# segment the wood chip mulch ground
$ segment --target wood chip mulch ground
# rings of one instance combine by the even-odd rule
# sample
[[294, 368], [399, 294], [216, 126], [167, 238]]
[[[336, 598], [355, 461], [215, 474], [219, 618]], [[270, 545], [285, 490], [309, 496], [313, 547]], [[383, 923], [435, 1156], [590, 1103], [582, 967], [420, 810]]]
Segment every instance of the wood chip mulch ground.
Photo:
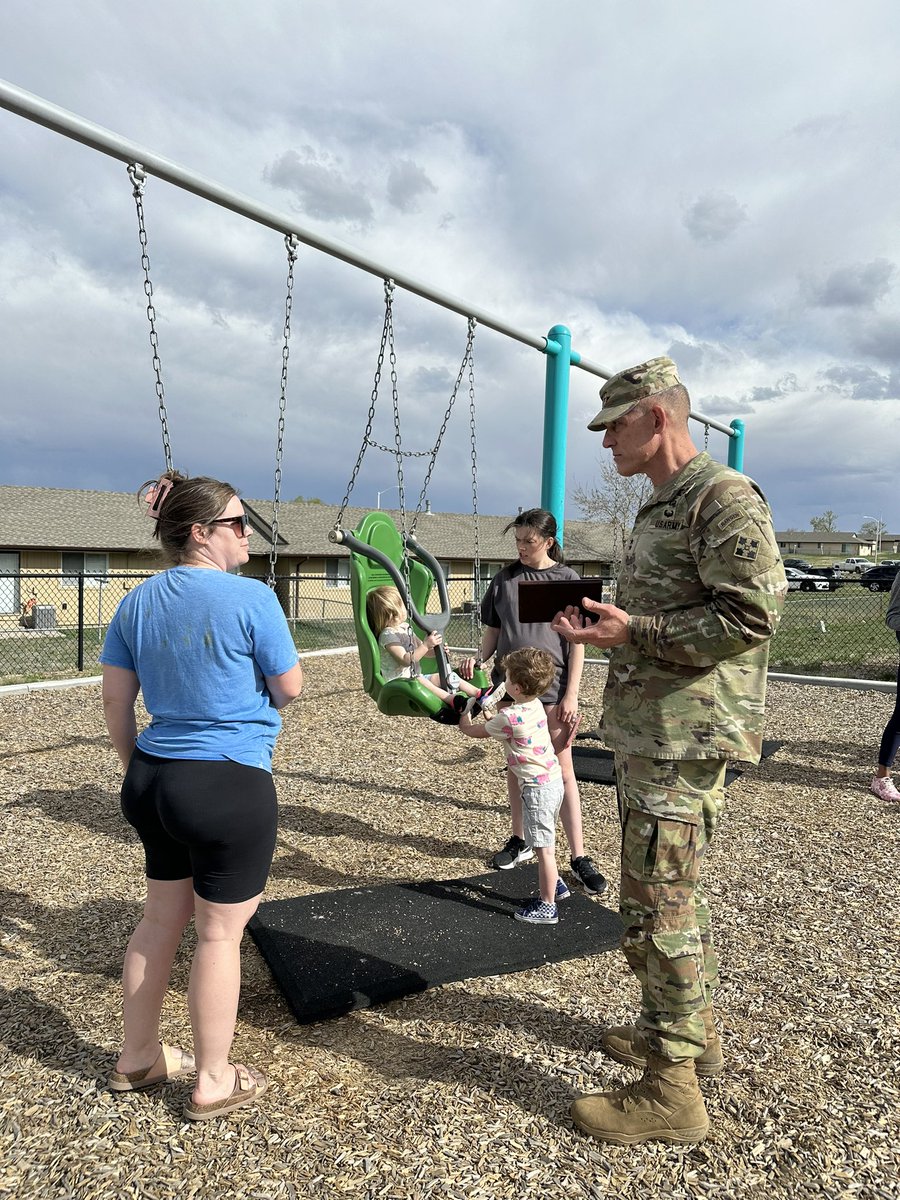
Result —
[[[142, 901], [142, 855], [118, 810], [118, 765], [104, 732], [98, 687], [0, 695], [0, 949], [0, 1196], [28, 1200], [139, 1198], [291, 1200], [296, 1197], [481, 1200], [721, 1197], [897, 1197], [900, 1162], [897, 1122], [900, 990], [898, 834], [900, 807], [883, 804], [867, 791], [872, 763], [893, 696], [772, 684], [767, 735], [785, 742], [779, 753], [730, 785], [728, 810], [706, 868], [724, 974], [719, 1000], [728, 1064], [723, 1077], [703, 1084], [713, 1129], [699, 1147], [608, 1147], [580, 1135], [566, 1113], [573, 1096], [632, 1076], [597, 1052], [598, 1030], [634, 1014], [637, 992], [618, 951], [511, 975], [472, 979], [318, 1025], [298, 1027], [249, 937], [234, 1058], [264, 1067], [273, 1083], [265, 1100], [226, 1119], [195, 1127], [180, 1118], [189, 1085], [173, 1085], [122, 1098], [105, 1089], [120, 1035], [118, 971]], [[268, 898], [391, 881], [477, 875], [507, 836], [505, 793], [498, 748], [426, 721], [382, 717], [361, 690], [355, 657], [308, 659], [305, 700], [287, 712], [275, 763], [282, 822]], [[615, 878], [618, 831], [611, 788], [582, 786], [588, 852]], [[166, 1040], [190, 1046], [185, 984], [191, 942], [185, 941], [163, 1018]], [[602, 672], [587, 677], [583, 704], [590, 722], [599, 714]]]

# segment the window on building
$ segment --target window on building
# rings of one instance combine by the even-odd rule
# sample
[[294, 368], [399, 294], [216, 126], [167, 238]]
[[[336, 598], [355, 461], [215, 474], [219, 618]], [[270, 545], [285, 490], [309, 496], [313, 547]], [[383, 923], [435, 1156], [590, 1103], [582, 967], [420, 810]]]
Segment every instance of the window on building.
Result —
[[326, 577], [325, 586], [330, 588], [349, 587], [350, 583], [350, 558], [334, 558], [326, 560]]
[[504, 564], [497, 562], [487, 562], [481, 559], [480, 564], [481, 581], [486, 582], [490, 581], [501, 569]]
[[19, 554], [15, 552], [0, 552], [0, 613], [10, 614], [19, 612], [20, 600], [20, 584], [18, 576], [19, 568]]
[[451, 579], [451, 560], [438, 560], [438, 564], [445, 580], [448, 581]]
[[78, 574], [84, 573], [84, 586], [88, 588], [97, 588], [108, 581], [108, 554], [102, 553], [61, 552], [61, 579], [59, 584], [63, 587], [78, 587]]

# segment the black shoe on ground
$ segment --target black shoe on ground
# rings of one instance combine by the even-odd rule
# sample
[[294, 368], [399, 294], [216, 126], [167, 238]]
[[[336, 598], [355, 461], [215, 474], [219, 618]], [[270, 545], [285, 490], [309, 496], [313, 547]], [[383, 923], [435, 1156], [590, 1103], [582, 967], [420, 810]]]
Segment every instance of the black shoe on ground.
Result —
[[589, 856], [584, 855], [570, 860], [570, 864], [578, 882], [587, 895], [601, 897], [606, 895], [609, 889], [608, 883], [605, 877], [601, 874], [592, 860]]
[[439, 723], [447, 725], [459, 725], [461, 714], [456, 708], [449, 704], [442, 703], [440, 709], [436, 712], [431, 714], [431, 719]]
[[534, 850], [525, 843], [523, 839], [513, 835], [499, 852], [491, 859], [491, 864], [495, 869], [508, 870], [521, 863], [531, 860], [534, 856]]

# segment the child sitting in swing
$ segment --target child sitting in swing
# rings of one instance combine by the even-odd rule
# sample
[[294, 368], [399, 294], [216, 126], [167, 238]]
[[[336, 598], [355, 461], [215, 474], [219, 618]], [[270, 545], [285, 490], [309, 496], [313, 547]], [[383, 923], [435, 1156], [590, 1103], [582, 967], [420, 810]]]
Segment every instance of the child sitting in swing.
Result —
[[470, 698], [479, 698], [491, 689], [480, 689], [450, 670], [447, 682], [457, 691], [446, 690], [441, 686], [438, 674], [424, 675], [419, 668], [420, 661], [442, 642], [442, 635], [434, 630], [423, 641], [417, 638], [408, 622], [408, 613], [397, 587], [387, 585], [375, 588], [368, 594], [366, 605], [369, 624], [378, 641], [380, 650], [381, 672], [385, 681], [397, 678], [415, 678], [457, 712], [462, 712]]

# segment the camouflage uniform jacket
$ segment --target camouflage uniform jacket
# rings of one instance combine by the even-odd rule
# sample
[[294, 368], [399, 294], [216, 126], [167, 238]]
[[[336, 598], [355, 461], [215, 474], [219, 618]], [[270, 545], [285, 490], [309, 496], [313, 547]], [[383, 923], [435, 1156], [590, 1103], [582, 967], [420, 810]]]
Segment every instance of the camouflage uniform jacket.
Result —
[[700, 453], [661, 487], [639, 511], [618, 580], [616, 604], [630, 615], [628, 643], [612, 649], [601, 726], [606, 741], [616, 752], [660, 759], [727, 759], [757, 762], [761, 749], [769, 639], [774, 635], [786, 593], [786, 580], [766, 500], [754, 481]]

